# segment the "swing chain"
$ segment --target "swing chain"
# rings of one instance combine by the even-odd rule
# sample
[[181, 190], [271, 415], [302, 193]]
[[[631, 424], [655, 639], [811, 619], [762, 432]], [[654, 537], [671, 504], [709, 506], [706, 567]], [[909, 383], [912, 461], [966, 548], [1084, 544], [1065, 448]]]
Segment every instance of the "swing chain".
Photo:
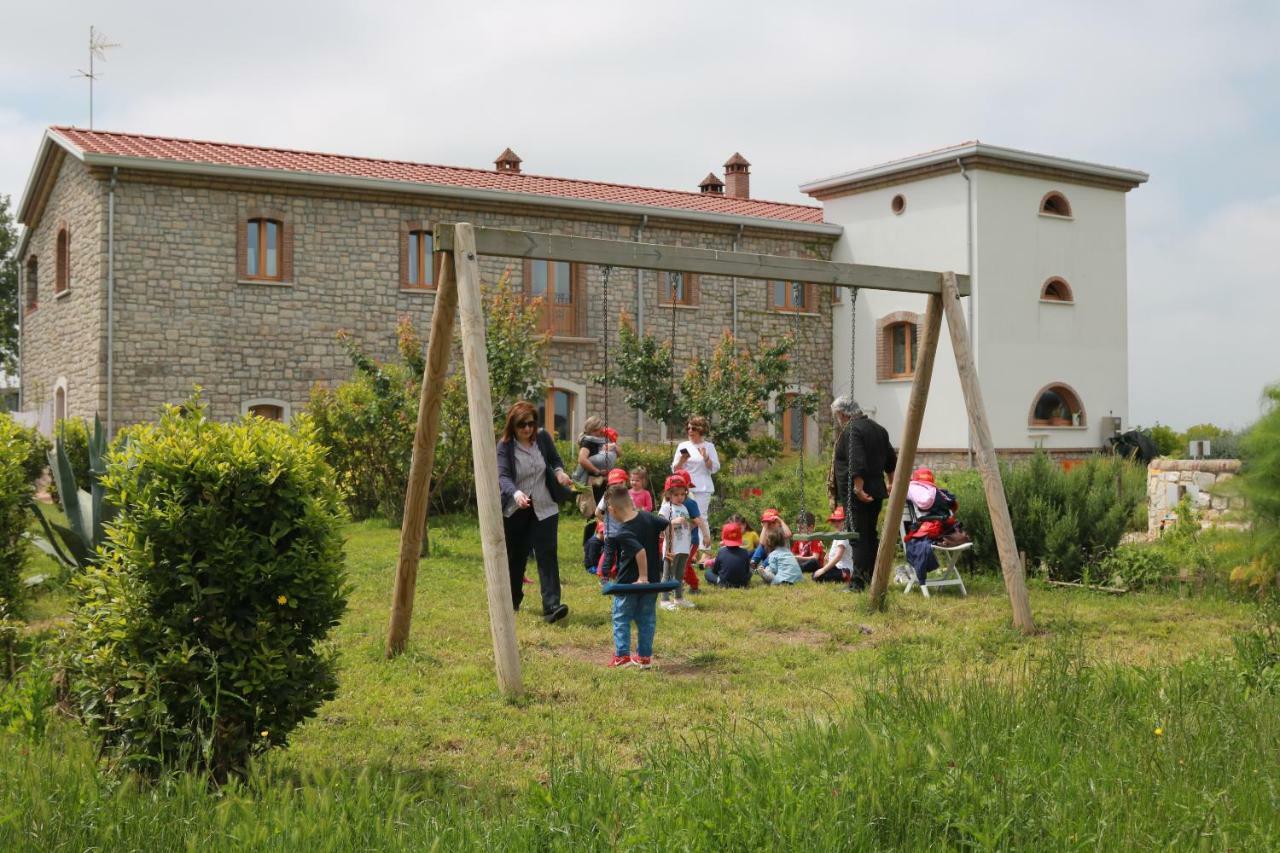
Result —
[[[858, 288], [850, 288], [850, 339], [849, 362], [849, 383], [848, 400], [853, 401], [857, 399], [854, 394], [855, 382], [856, 354], [856, 301], [858, 293]], [[846, 522], [846, 529], [852, 530], [853, 483], [852, 458], [853, 438], [852, 431], [846, 424], [846, 456], [847, 460], [846, 471], [846, 489], [844, 510]]]
[[606, 265], [601, 268], [602, 280], [603, 332], [602, 334], [604, 366], [603, 380], [604, 392], [603, 416], [606, 425], [609, 425], [610, 370], [609, 347], [609, 305], [608, 301], [610, 276], [613, 266]]

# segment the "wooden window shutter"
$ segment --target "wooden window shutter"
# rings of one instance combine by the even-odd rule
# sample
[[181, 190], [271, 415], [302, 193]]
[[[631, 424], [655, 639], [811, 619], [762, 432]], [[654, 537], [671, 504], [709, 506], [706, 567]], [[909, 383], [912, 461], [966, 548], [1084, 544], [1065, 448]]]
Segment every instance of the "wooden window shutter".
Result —
[[248, 277], [247, 258], [247, 229], [249, 225], [248, 217], [242, 217], [237, 221], [236, 232], [236, 276], [238, 280], [244, 280]]
[[876, 335], [876, 373], [878, 381], [886, 381], [889, 377], [889, 358], [891, 343], [887, 331], [889, 324], [886, 318], [877, 322]]
[[575, 262], [571, 267], [571, 292], [575, 311], [574, 334], [578, 336], [585, 336], [587, 332], [587, 304], [586, 269]]
[[806, 282], [803, 286], [804, 302], [803, 311], [812, 313], [817, 311], [817, 298], [816, 285], [812, 283]]
[[280, 269], [282, 281], [289, 282], [294, 281], [294, 228], [291, 220], [281, 217], [281, 265]]
[[398, 284], [401, 288], [408, 286], [410, 278], [408, 266], [408, 251], [409, 237], [413, 223], [403, 223], [399, 232], [399, 279]]
[[685, 302], [690, 306], [699, 304], [700, 290], [700, 279], [699, 275], [690, 273], [685, 275]]

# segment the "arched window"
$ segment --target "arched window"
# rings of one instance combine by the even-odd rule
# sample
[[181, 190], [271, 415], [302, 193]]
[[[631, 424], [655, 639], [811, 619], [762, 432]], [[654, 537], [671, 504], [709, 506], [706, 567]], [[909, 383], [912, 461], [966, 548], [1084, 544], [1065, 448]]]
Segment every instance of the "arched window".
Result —
[[1070, 203], [1062, 193], [1055, 191], [1051, 191], [1042, 198], [1040, 205], [1040, 213], [1046, 215], [1070, 218], [1072, 214]]
[[1060, 277], [1052, 277], [1043, 284], [1040, 299], [1044, 301], [1068, 303], [1074, 302], [1073, 293], [1068, 283]]
[[891, 201], [891, 210], [896, 215], [900, 215], [905, 211], [906, 203], [905, 197], [901, 194], [896, 194]]
[[56, 245], [55, 266], [55, 296], [67, 290], [69, 286], [69, 233], [65, 225], [58, 232]]
[[33, 255], [28, 260], [27, 264], [25, 288], [26, 292], [26, 297], [25, 304], [27, 313], [34, 312], [38, 306], [38, 261], [37, 257]]
[[245, 415], [252, 415], [266, 419], [281, 422], [288, 422], [291, 417], [291, 405], [286, 401], [274, 398], [259, 398], [242, 401], [241, 412]]
[[1068, 386], [1062, 383], [1053, 383], [1040, 390], [1035, 399], [1028, 422], [1030, 426], [1042, 427], [1049, 426], [1084, 426], [1086, 422], [1086, 415], [1078, 394]]
[[882, 381], [909, 379], [913, 377], [918, 353], [919, 316], [913, 312], [899, 311], [879, 319], [877, 323], [877, 380]]
[[560, 388], [548, 387], [543, 403], [539, 407], [539, 417], [548, 433], [558, 440], [570, 440], [574, 434], [573, 416], [575, 397], [573, 392]]
[[54, 401], [54, 420], [55, 424], [66, 419], [67, 414], [66, 393], [66, 388], [64, 384], [60, 384], [55, 388]]

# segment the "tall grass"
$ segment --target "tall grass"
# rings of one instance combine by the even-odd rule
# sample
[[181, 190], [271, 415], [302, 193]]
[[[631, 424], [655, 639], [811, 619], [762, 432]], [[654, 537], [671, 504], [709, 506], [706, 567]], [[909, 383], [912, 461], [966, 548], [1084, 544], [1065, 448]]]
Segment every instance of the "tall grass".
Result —
[[[971, 848], [996, 849], [1274, 848], [1280, 838], [1279, 756], [1280, 700], [1273, 692], [1249, 690], [1229, 664], [1199, 661], [1159, 670], [1091, 666], [1072, 655], [1054, 654], [1023, 671], [963, 679], [958, 685], [893, 666], [873, 677], [863, 701], [832, 720], [816, 717], [763, 728], [742, 722], [689, 732], [650, 752], [639, 768], [618, 774], [596, 760], [588, 743], [548, 746], [546, 779], [515, 793], [462, 789], [443, 776], [331, 768], [300, 778], [269, 762], [256, 768], [246, 783], [212, 791], [191, 777], [173, 777], [148, 787], [100, 773], [86, 741], [64, 727], [40, 744], [7, 735], [0, 746], [0, 847], [51, 849], [503, 849], [790, 850]], [[652, 725], [668, 725], [656, 707]]]

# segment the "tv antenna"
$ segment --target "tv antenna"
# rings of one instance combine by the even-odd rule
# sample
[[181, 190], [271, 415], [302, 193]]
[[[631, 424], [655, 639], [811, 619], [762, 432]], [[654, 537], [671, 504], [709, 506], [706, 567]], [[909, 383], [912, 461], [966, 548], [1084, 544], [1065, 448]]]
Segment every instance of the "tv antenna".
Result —
[[121, 43], [108, 43], [106, 35], [98, 31], [91, 25], [89, 29], [89, 70], [78, 69], [76, 76], [86, 78], [89, 83], [89, 129], [93, 129], [93, 94], [94, 82], [98, 79], [98, 75], [95, 71], [95, 59], [106, 61], [106, 50], [121, 47]]

